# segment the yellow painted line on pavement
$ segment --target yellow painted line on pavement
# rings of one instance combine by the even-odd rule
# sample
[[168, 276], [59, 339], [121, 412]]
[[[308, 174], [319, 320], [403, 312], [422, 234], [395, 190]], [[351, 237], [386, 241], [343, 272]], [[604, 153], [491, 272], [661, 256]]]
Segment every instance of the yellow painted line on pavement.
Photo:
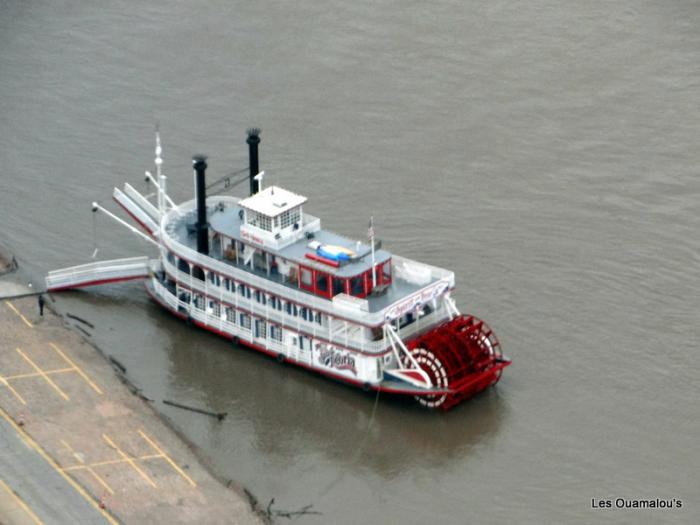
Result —
[[16, 350], [42, 377], [46, 380], [48, 384], [54, 388], [66, 401], [70, 400], [69, 396], [54, 383], [43, 370], [36, 365], [20, 348], [16, 348]]
[[8, 388], [23, 405], [27, 404], [25, 400], [22, 397], [10, 384], [7, 380], [7, 379], [1, 376], [0, 377], [0, 384], [2, 384]]
[[[38, 372], [28, 373], [15, 375], [11, 376], [5, 376], [4, 379], [7, 380], [12, 380], [29, 378], [42, 376], [42, 374]], [[74, 368], [65, 368], [61, 369], [49, 370], [42, 371], [47, 375], [62, 373], [71, 372], [75, 372]]]
[[[63, 468], [64, 471], [68, 471], [85, 469], [90, 468], [99, 467], [107, 465], [112, 465], [122, 463], [128, 463], [129, 459], [122, 459], [117, 459], [109, 460], [87, 464], [75, 465]], [[141, 461], [155, 459], [164, 457], [160, 454], [154, 454], [152, 455], [147, 455], [138, 457], [130, 458], [136, 461]]]
[[33, 328], [33, 324], [20, 312], [17, 309], [11, 302], [6, 300], [5, 303], [12, 309], [15, 314], [17, 314], [28, 327]]
[[69, 471], [85, 469], [90, 468], [103, 466], [107, 465], [111, 465], [128, 462], [128, 460], [121, 458], [119, 459], [109, 460], [88, 464], [73, 465], [63, 468], [64, 471]]
[[162, 454], [152, 454], [150, 455], [146, 455], [138, 457], [137, 459], [141, 461], [164, 458], [166, 457]]
[[30, 446], [40, 454], [50, 465], [57, 472], [89, 503], [112, 525], [119, 525], [115, 519], [103, 509], [101, 509], [97, 501], [90, 496], [76, 481], [63, 471], [55, 461], [20, 427], [14, 422], [4, 410], [0, 406], [0, 414]]
[[[85, 468], [111, 495], [115, 495], [113, 489], [92, 469], [90, 465], [84, 465]], [[84, 463], [82, 456], [76, 452], [74, 450], [65, 440], [60, 440], [63, 444], [72, 454], [80, 463]]]
[[92, 468], [88, 466], [87, 471], [111, 494], [109, 495], [114, 495], [115, 493], [113, 489], [107, 484], [105, 480], [102, 479]]
[[12, 496], [15, 501], [25, 512], [37, 525], [43, 525], [43, 523], [36, 515], [31, 509], [7, 484], [7, 483], [0, 479], [0, 485], [4, 488], [6, 492]]
[[138, 466], [134, 460], [136, 458], [132, 458], [125, 453], [105, 434], [103, 434], [103, 437], [107, 443], [129, 463], [141, 476], [145, 480], [154, 488], [158, 488], [155, 482]]
[[196, 483], [169, 457], [158, 445], [143, 432], [143, 430], [138, 430], [139, 434], [160, 454], [161, 454], [166, 461], [186, 480], [189, 482], [192, 487], [196, 487]]
[[98, 394], [102, 395], [103, 393], [101, 389], [88, 377], [86, 373], [67, 356], [57, 345], [50, 341], [49, 345], [83, 378]]

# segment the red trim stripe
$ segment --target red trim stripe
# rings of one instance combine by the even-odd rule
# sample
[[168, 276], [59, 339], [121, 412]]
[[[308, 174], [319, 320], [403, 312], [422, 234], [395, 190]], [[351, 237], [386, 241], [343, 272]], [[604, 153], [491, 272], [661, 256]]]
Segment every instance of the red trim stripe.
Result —
[[306, 258], [337, 268], [341, 265], [338, 261], [334, 261], [318, 255], [310, 253], [306, 253], [305, 256]]

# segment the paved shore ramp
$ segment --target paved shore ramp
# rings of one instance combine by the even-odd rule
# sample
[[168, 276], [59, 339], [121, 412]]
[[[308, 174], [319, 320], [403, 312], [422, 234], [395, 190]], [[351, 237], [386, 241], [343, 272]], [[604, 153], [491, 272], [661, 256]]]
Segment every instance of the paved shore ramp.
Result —
[[125, 281], [141, 279], [148, 277], [156, 262], [149, 260], [147, 256], [101, 261], [70, 267], [49, 272], [46, 278], [46, 289], [51, 292]]

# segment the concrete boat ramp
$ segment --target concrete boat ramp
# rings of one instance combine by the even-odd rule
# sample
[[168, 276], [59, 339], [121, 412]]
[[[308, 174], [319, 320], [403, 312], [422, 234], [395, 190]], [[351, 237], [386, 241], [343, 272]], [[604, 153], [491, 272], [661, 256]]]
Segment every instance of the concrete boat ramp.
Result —
[[[263, 523], [263, 519], [253, 511], [245, 495], [226, 487], [207, 471], [189, 447], [161, 419], [146, 401], [132, 394], [103, 356], [63, 324], [63, 320], [48, 309], [40, 317], [35, 296], [0, 300], [0, 468], [0, 521], [4, 524], [180, 523], [185, 524], [220, 523], [249, 525]], [[0, 292], [14, 296], [34, 293], [28, 286], [4, 284]]]

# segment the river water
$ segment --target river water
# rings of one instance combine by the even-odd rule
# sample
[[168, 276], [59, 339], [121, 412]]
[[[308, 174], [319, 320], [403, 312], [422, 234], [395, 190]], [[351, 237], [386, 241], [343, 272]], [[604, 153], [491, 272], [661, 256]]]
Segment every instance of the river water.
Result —
[[[508, 0], [421, 2], [228, 2], [60, 2], [0, 1], [0, 233], [39, 283], [47, 270], [89, 261], [96, 246], [102, 259], [152, 253], [147, 245], [102, 215], [93, 219], [89, 204], [96, 199], [114, 210], [110, 190], [127, 180], [143, 190], [143, 170], [153, 168], [153, 126], [160, 124], [171, 194], [177, 200], [192, 198], [191, 154], [209, 154], [209, 179], [247, 165], [245, 127], [262, 127], [261, 165], [270, 181], [308, 196], [307, 210], [321, 217], [325, 228], [363, 238], [370, 214], [388, 250], [456, 271], [458, 306], [489, 321], [514, 363], [496, 388], [446, 414], [428, 413], [409, 403], [365, 394], [241, 349], [211, 334], [188, 328], [148, 301], [140, 283], [57, 296], [58, 307], [95, 323], [93, 340], [126, 366], [129, 376], [211, 461], [217, 473], [246, 485], [265, 504], [274, 497], [273, 509], [296, 510], [310, 503], [321, 514], [297, 518], [298, 523], [697, 523], [700, 519], [700, 413], [697, 387], [700, 291], [700, 110], [700, 6], [697, 2]], [[677, 498], [684, 506], [671, 510], [592, 509], [591, 499]], [[223, 423], [162, 405], [167, 398], [230, 413]]]

